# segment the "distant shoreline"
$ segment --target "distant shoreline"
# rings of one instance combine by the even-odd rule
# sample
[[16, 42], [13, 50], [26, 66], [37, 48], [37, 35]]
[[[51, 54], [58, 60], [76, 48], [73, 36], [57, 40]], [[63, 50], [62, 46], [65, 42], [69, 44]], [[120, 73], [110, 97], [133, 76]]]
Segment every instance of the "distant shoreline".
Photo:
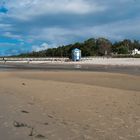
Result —
[[68, 58], [6, 58], [2, 59], [2, 57], [0, 60], [0, 64], [4, 64], [6, 63], [11, 64], [15, 63], [15, 64], [17, 63], [18, 64], [22, 63], [27, 64], [78, 64], [83, 65], [87, 64], [98, 65], [108, 65], [119, 66], [117, 65], [122, 66], [140, 66], [140, 58], [115, 58], [99, 57], [92, 58], [88, 57], [90, 58], [86, 57], [88, 58], [82, 58], [81, 61], [74, 62], [69, 60]]

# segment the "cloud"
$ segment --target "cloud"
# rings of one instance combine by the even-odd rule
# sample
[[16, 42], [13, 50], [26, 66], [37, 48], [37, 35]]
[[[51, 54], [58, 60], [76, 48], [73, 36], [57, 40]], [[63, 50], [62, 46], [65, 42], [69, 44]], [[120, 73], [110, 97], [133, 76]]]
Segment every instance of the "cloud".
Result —
[[96, 26], [92, 27], [90, 31], [89, 30], [89, 35], [90, 33], [92, 34], [93, 32], [93, 36], [99, 37], [100, 36], [108, 38], [111, 40], [122, 40], [126, 38], [133, 39], [139, 39], [140, 31], [140, 30], [137, 29], [140, 29], [140, 19], [138, 18], [136, 18], [132, 20], [130, 19], [120, 21], [111, 23], [98, 26]]
[[14, 2], [11, 0], [7, 3], [6, 7], [7, 6], [9, 10], [10, 15], [9, 13], [9, 17], [10, 16], [21, 19], [25, 20], [29, 20], [34, 17], [46, 14], [46, 15], [51, 14], [60, 14], [64, 13], [71, 14], [78, 14], [78, 15], [91, 13], [95, 13], [100, 11], [104, 11], [105, 9], [105, 7], [100, 5], [99, 6], [97, 2], [92, 2], [88, 0], [87, 1], [83, 0], [47, 0], [27, 0], [21, 0], [23, 1], [15, 0]]
[[[36, 50], [38, 51], [47, 48], [54, 47], [79, 41], [82, 41], [91, 37], [104, 37], [108, 38], [112, 40], [118, 40], [126, 38], [135, 39], [139, 39], [140, 33], [140, 15], [139, 11], [140, 7], [140, 1], [136, 0], [116, 0], [118, 1], [109, 0], [105, 1], [101, 0], [21, 0], [5, 0], [5, 4], [0, 2], [0, 7], [4, 7], [7, 11], [6, 13], [0, 12], [0, 42], [4, 42], [3, 47], [1, 45], [1, 52], [8, 53], [8, 49], [12, 54], [15, 52], [17, 53], [22, 52]], [[12, 43], [16, 44], [14, 48]], [[16, 49], [17, 51], [11, 51]]]
[[48, 44], [44, 42], [44, 44], [43, 42], [40, 46], [34, 45], [32, 46], [32, 50], [34, 51], [38, 51], [36, 52], [43, 50], [48, 49], [49, 44], [48, 46]]
[[11, 25], [10, 24], [6, 24], [0, 23], [0, 31], [4, 31], [9, 30], [11, 29]]
[[32, 51], [37, 51], [37, 52], [42, 50], [46, 50], [50, 48], [55, 48], [57, 46], [55, 44], [51, 44], [51, 45], [45, 42], [40, 45], [33, 45], [32, 47]]
[[1, 43], [0, 41], [0, 47], [4, 47], [2, 46], [7, 47], [8, 47], [11, 46], [9, 47], [16, 46], [16, 44], [14, 43], [6, 43], [8, 42]]
[[[54, 43], [61, 47], [62, 44], [66, 44], [74, 42], [78, 40], [80, 41], [91, 37], [105, 37], [110, 39], [111, 40], [121, 40], [125, 38], [135, 39], [139, 39], [140, 31], [140, 30], [137, 29], [140, 29], [140, 19], [138, 18], [134, 18], [133, 21], [130, 19], [128, 19], [120, 21], [103, 24], [95, 25], [85, 26], [85, 27], [83, 26], [67, 28], [59, 27], [46, 27], [38, 28], [34, 30], [32, 30], [32, 34], [31, 38], [34, 40], [38, 40], [36, 39], [43, 40], [47, 40], [51, 42], [49, 43]], [[37, 37], [36, 35], [37, 33]]]
[[11, 38], [20, 39], [22, 37], [19, 35], [13, 34], [10, 32], [6, 32], [2, 35], [5, 37]]

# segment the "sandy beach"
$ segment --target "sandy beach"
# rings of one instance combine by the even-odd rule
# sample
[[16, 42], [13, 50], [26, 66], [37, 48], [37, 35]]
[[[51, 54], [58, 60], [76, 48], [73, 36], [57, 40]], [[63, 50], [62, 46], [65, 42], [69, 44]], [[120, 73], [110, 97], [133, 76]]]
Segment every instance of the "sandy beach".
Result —
[[16, 71], [10, 72], [0, 72], [0, 140], [35, 140], [39, 139], [50, 140], [140, 140], [140, 75], [135, 75], [124, 74], [97, 72], [63, 71], [54, 72], [50, 71], [33, 71]]
[[106, 65], [104, 66], [108, 65], [113, 66], [119, 65], [117, 66], [140, 66], [140, 58], [119, 58], [103, 57], [82, 57], [80, 61], [74, 62], [75, 61], [70, 61], [69, 58], [4, 58], [4, 61], [3, 58], [0, 58], [0, 64], [10, 64], [17, 63], [15, 64], [19, 63], [24, 64], [30, 64], [28, 63], [33, 64], [63, 64], [68, 65], [73, 64], [88, 65], [86, 64], [95, 65]]

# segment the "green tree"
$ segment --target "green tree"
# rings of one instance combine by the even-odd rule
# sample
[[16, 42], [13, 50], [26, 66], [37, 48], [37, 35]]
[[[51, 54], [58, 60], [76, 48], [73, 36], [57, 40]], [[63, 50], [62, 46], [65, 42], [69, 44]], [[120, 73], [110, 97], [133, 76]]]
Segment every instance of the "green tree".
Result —
[[96, 44], [98, 55], [102, 55], [100, 56], [106, 55], [110, 55], [111, 51], [111, 48], [112, 44], [108, 39], [102, 38], [98, 38], [96, 42]]
[[117, 48], [118, 50], [117, 49], [118, 54], [128, 54], [129, 52], [129, 51], [128, 47], [122, 45]]

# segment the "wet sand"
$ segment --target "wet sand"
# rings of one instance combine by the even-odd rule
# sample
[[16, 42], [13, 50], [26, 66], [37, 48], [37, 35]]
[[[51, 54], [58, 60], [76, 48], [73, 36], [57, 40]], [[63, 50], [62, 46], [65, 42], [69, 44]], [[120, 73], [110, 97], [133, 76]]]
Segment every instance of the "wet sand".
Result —
[[79, 64], [78, 62], [70, 63], [61, 64], [59, 63], [51, 63], [53, 62], [45, 64], [41, 64], [35, 63], [37, 64], [17, 63], [10, 63], [0, 64], [0, 71], [16, 71], [14, 70], [21, 71], [39, 71], [77, 71], [100, 72], [118, 73], [121, 73], [135, 75], [140, 75], [140, 65], [136, 66], [128, 65], [113, 65], [113, 63], [110, 65], [106, 64], [100, 65], [102, 64], [83, 64], [85, 63]]
[[38, 139], [55, 140], [139, 140], [140, 138], [140, 76], [136, 75], [96, 72], [64, 71], [55, 72], [23, 71], [17, 72], [0, 72], [0, 139], [5, 140], [34, 140]]

